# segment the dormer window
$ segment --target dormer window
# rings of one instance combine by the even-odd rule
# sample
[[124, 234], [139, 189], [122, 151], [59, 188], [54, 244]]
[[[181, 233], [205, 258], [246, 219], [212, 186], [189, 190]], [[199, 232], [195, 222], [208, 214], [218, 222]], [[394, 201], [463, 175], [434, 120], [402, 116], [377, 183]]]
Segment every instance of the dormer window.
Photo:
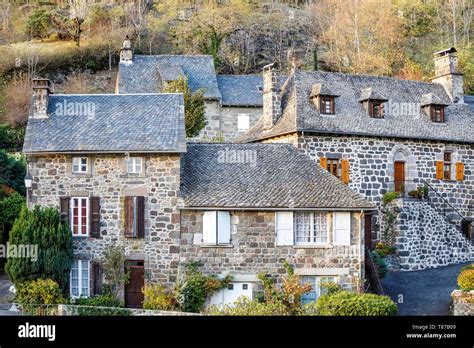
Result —
[[444, 113], [444, 106], [442, 105], [431, 105], [430, 110], [431, 118], [432, 122], [440, 123], [444, 123], [445, 122]]
[[334, 97], [330, 96], [321, 96], [319, 97], [320, 103], [319, 108], [320, 114], [334, 114]]
[[381, 101], [369, 101], [369, 116], [373, 118], [383, 118], [384, 116], [384, 111], [383, 102]]

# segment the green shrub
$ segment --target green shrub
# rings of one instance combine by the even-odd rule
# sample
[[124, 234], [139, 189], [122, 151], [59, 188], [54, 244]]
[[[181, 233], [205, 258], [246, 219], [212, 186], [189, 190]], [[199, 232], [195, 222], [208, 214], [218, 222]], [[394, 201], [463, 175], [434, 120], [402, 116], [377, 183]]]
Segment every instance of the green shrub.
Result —
[[143, 304], [143, 309], [154, 310], [162, 310], [169, 311], [177, 309], [177, 301], [171, 292], [166, 290], [164, 286], [156, 284], [151, 285], [146, 285], [143, 290], [145, 298]]
[[465, 290], [467, 291], [474, 290], [474, 269], [468, 269], [470, 268], [463, 270], [459, 275], [457, 281], [459, 286], [461, 290]]
[[382, 277], [384, 277], [388, 271], [388, 266], [386, 262], [383, 258], [379, 253], [378, 251], [372, 251], [371, 254], [371, 256], [373, 260], [377, 267], [379, 276]]
[[232, 305], [217, 306], [213, 305], [206, 307], [205, 313], [209, 315], [234, 316], [282, 316], [289, 315], [285, 305], [281, 302], [277, 301], [269, 302], [260, 302], [256, 300], [251, 300], [244, 296], [237, 299]]
[[375, 248], [375, 252], [382, 257], [385, 257], [386, 255], [393, 254], [396, 252], [396, 248], [392, 246], [390, 246], [385, 243], [379, 241], [379, 242], [376, 243]]
[[474, 270], [474, 263], [472, 264], [470, 264], [461, 268], [461, 272], [465, 270]]
[[0, 196], [0, 225], [6, 224], [13, 225], [16, 218], [19, 216], [22, 209], [25, 205], [25, 197], [14, 191], [10, 196], [3, 199], [2, 200]]
[[0, 149], [3, 149], [4, 151], [11, 152], [21, 151], [23, 143], [25, 128], [21, 127], [14, 128], [7, 124], [0, 124]]
[[56, 281], [49, 279], [36, 279], [38, 280], [26, 281], [16, 284], [16, 294], [15, 292], [16, 299], [20, 305], [23, 315], [57, 315], [57, 304], [65, 303], [60, 287]]
[[320, 285], [320, 287], [322, 291], [322, 293], [330, 295], [334, 294], [338, 292], [342, 291], [342, 286], [333, 282], [322, 282]]
[[342, 291], [331, 295], [324, 295], [319, 298], [316, 305], [317, 313], [324, 316], [384, 316], [395, 315], [397, 312], [397, 306], [389, 297], [372, 294], [363, 294], [351, 293], [346, 291]]
[[399, 197], [399, 193], [397, 192], [388, 192], [383, 195], [382, 200], [384, 204], [387, 204], [391, 202]]
[[113, 307], [124, 308], [124, 301], [117, 299], [110, 293], [107, 294], [98, 295], [86, 298], [87, 297], [82, 297], [74, 300], [74, 304], [78, 305], [89, 306]]
[[16, 220], [10, 233], [9, 243], [13, 245], [27, 245], [37, 246], [37, 257], [33, 258], [19, 257], [17, 258], [9, 257], [4, 268], [15, 285], [20, 282], [42, 278], [45, 279], [51, 279], [57, 282], [62, 290], [65, 291], [68, 283], [73, 254], [71, 233], [67, 224], [61, 223], [59, 212], [53, 208], [41, 208], [37, 206], [32, 210], [28, 210], [25, 206], [21, 211], [19, 218]]
[[51, 24], [50, 13], [45, 10], [36, 10], [29, 16], [26, 22], [25, 30], [31, 37], [36, 38], [45, 39], [48, 35], [48, 30]]
[[317, 316], [319, 315], [316, 302], [311, 302], [304, 305], [303, 306], [301, 310], [301, 315], [306, 316]]
[[124, 301], [116, 299], [111, 293], [107, 293], [109, 294], [100, 295], [87, 298], [79, 298], [74, 300], [74, 304], [78, 306], [77, 309], [77, 315], [82, 316], [126, 316], [131, 315], [131, 311], [124, 308]]
[[21, 194], [25, 194], [24, 179], [26, 172], [26, 163], [24, 159], [18, 160], [9, 155], [4, 151], [0, 149], [0, 183], [12, 188]]

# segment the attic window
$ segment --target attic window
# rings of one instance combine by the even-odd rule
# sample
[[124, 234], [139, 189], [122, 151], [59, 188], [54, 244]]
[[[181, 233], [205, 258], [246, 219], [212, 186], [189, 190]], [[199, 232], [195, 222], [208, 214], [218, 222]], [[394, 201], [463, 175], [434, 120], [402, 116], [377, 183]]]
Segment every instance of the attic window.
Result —
[[373, 118], [384, 118], [383, 102], [381, 101], [369, 101], [369, 116]]
[[440, 105], [431, 105], [430, 110], [431, 118], [432, 122], [440, 123], [444, 123], [445, 122], [444, 113], [444, 106]]
[[319, 108], [320, 114], [333, 114], [335, 113], [334, 102], [334, 97], [332, 96], [321, 96], [319, 97], [320, 103]]

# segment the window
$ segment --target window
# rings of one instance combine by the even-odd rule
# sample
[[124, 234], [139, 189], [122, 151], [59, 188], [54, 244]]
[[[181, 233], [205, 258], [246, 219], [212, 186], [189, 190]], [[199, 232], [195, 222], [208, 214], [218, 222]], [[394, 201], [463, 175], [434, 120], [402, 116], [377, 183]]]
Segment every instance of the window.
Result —
[[312, 290], [306, 294], [302, 295], [301, 299], [302, 305], [309, 303], [316, 302], [321, 295], [325, 294], [327, 290], [323, 287], [321, 285], [328, 282], [337, 283], [337, 276], [303, 276], [301, 280], [302, 283], [310, 283], [312, 286]]
[[383, 102], [379, 101], [370, 101], [369, 104], [369, 113], [370, 117], [375, 118], [382, 118], [384, 117]]
[[339, 178], [339, 159], [327, 158], [327, 169], [330, 173]]
[[73, 236], [88, 236], [89, 230], [88, 228], [89, 224], [89, 199], [85, 197], [73, 197], [71, 200], [71, 219], [70, 224]]
[[334, 212], [333, 223], [333, 245], [350, 246], [351, 242], [351, 212]]
[[142, 158], [140, 157], [128, 157], [130, 158], [126, 159], [127, 168], [127, 172], [130, 173], [141, 173], [142, 171]]
[[296, 244], [302, 245], [303, 244], [326, 244], [328, 241], [328, 232], [327, 213], [313, 212], [294, 212], [294, 227]]
[[452, 153], [450, 152], [446, 152], [444, 153], [443, 170], [443, 179], [448, 180], [452, 179], [451, 178], [452, 159]]
[[445, 122], [444, 121], [444, 107], [441, 105], [432, 105], [430, 109], [431, 109], [431, 118], [432, 122], [441, 123]]
[[238, 131], [245, 131], [249, 129], [249, 115], [247, 114], [239, 114], [238, 117]]
[[70, 274], [70, 291], [71, 297], [77, 298], [78, 297], [90, 297], [90, 265], [88, 260], [73, 260], [72, 266]]
[[332, 97], [327, 97], [324, 96], [320, 97], [320, 113], [323, 114], [333, 114], [335, 113], [334, 108], [334, 98]]
[[75, 173], [87, 173], [88, 171], [88, 158], [86, 157], [73, 157], [72, 164], [73, 164], [72, 168], [72, 172]]
[[231, 243], [231, 238], [230, 229], [231, 225], [230, 218], [230, 213], [227, 211], [206, 211], [203, 215], [203, 244], [210, 245], [223, 245]]
[[145, 223], [144, 216], [145, 209], [144, 200], [144, 196], [126, 196], [124, 201], [125, 211], [125, 237], [130, 238], [144, 238], [145, 233], [144, 230]]

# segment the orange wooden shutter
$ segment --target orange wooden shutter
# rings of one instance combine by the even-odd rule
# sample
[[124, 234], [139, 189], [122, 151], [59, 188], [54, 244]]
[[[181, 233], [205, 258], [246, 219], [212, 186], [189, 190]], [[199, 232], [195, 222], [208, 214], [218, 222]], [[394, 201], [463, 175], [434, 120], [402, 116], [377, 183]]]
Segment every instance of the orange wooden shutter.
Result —
[[436, 179], [442, 180], [443, 178], [443, 173], [444, 165], [443, 161], [436, 161]]
[[320, 157], [320, 164], [322, 168], [327, 169], [327, 158], [323, 157]]
[[341, 179], [343, 183], [348, 184], [350, 175], [349, 174], [349, 160], [347, 159], [342, 159], [341, 166]]
[[460, 162], [457, 162], [456, 165], [456, 180], [461, 181], [465, 180], [464, 179], [464, 163]]

